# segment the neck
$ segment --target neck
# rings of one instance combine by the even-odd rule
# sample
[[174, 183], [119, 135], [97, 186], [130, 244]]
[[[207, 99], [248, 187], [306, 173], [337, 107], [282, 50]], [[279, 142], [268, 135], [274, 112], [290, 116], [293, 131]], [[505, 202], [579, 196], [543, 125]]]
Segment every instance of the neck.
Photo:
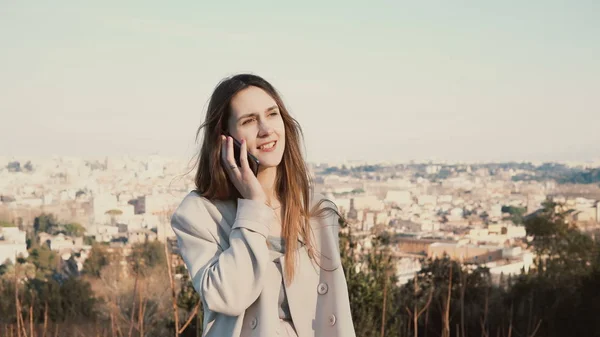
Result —
[[272, 206], [279, 206], [279, 201], [277, 196], [275, 183], [277, 176], [277, 167], [269, 167], [265, 168], [260, 168], [257, 174], [257, 178], [263, 189], [267, 198], [267, 202]]

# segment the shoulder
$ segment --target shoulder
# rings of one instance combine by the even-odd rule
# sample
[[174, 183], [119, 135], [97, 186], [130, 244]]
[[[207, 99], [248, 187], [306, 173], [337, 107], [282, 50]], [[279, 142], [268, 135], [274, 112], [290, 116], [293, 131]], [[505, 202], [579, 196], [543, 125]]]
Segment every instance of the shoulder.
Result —
[[339, 231], [341, 215], [335, 202], [329, 199], [320, 193], [313, 193], [311, 200], [310, 216], [311, 218], [311, 226], [313, 230], [318, 230], [323, 232], [323, 229], [332, 229], [329, 231], [325, 231], [337, 237]]
[[337, 205], [331, 200], [326, 197], [321, 193], [312, 192], [310, 199], [310, 209], [312, 210], [329, 209], [335, 210], [337, 212], [338, 210]]
[[195, 223], [204, 224], [214, 222], [208, 220], [215, 220], [219, 221], [223, 216], [218, 206], [220, 202], [207, 199], [195, 191], [190, 191], [183, 199], [177, 207], [174, 212], [171, 220], [173, 225], [180, 225], [184, 223]]
[[185, 216], [189, 214], [196, 213], [207, 213], [207, 204], [212, 204], [207, 198], [203, 197], [195, 191], [191, 191], [185, 196], [176, 209], [173, 216]]
[[332, 271], [336, 269], [340, 266], [341, 262], [339, 254], [339, 247], [340, 215], [336, 203], [319, 193], [312, 194], [311, 205], [311, 221], [312, 242], [317, 252], [317, 258], [322, 269]]
[[340, 215], [339, 210], [335, 202], [325, 196], [321, 193], [312, 193], [310, 200], [310, 210], [311, 218], [316, 219], [318, 223], [325, 223], [328, 225], [332, 225], [332, 221], [338, 222]]

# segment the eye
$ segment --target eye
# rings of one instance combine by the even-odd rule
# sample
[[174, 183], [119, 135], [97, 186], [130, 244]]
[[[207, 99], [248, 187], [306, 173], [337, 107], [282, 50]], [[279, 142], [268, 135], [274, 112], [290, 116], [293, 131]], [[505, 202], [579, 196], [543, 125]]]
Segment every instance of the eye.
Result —
[[274, 111], [268, 115], [273, 116], [275, 116], [279, 114], [279, 112], [278, 111]]
[[251, 119], [247, 119], [242, 122], [242, 125], [245, 125], [249, 123], [254, 121], [256, 119], [252, 118], [249, 118]]

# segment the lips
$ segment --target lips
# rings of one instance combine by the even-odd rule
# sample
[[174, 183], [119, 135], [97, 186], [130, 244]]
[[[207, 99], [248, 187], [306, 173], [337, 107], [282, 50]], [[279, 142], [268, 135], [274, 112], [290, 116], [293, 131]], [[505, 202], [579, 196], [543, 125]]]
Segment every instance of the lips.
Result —
[[263, 143], [258, 145], [257, 148], [259, 149], [265, 146], [270, 146], [271, 144], [277, 142], [274, 140], [272, 141], [265, 142]]
[[264, 143], [257, 147], [258, 150], [265, 152], [269, 152], [275, 149], [276, 145], [277, 145], [277, 141], [272, 141]]

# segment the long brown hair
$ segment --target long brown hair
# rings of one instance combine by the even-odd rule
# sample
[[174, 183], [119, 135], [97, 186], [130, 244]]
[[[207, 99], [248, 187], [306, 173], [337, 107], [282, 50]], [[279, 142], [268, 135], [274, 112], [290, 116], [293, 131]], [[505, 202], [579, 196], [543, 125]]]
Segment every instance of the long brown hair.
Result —
[[282, 235], [285, 240], [285, 274], [289, 283], [293, 279], [295, 272], [298, 239], [302, 238], [312, 258], [314, 253], [310, 232], [310, 190], [312, 186], [310, 175], [301, 151], [301, 142], [303, 138], [302, 130], [298, 122], [291, 117], [276, 89], [264, 79], [256, 75], [248, 74], [239, 74], [222, 80], [215, 89], [210, 99], [205, 120], [197, 131], [196, 140], [203, 129], [203, 139], [198, 160], [198, 167], [195, 178], [195, 183], [197, 191], [200, 195], [210, 200], [227, 200], [241, 198], [240, 193], [230, 181], [222, 165], [220, 152], [221, 148], [220, 138], [227, 130], [227, 123], [231, 113], [230, 103], [233, 97], [239, 92], [251, 86], [261, 88], [275, 100], [283, 120], [285, 131], [285, 148], [282, 161], [277, 168], [277, 175], [275, 184], [276, 192], [282, 206], [284, 217], [282, 221]]

